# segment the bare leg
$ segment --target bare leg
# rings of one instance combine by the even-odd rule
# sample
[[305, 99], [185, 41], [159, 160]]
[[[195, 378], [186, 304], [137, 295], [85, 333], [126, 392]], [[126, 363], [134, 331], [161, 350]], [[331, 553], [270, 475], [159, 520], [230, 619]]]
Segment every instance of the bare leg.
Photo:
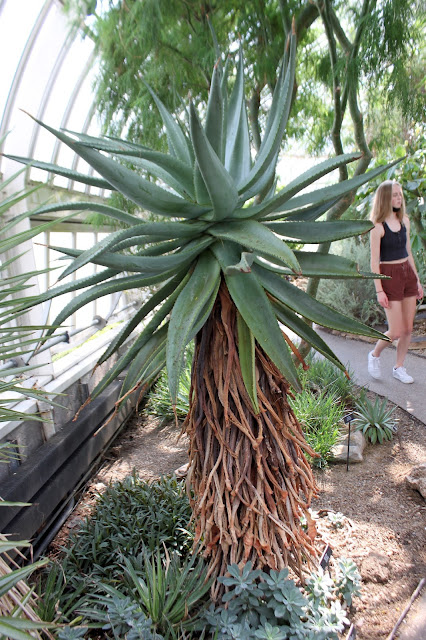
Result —
[[[393, 343], [394, 340], [399, 339], [403, 331], [404, 322], [402, 305], [404, 301], [389, 301], [389, 308], [384, 308], [388, 323], [388, 329], [385, 333]], [[379, 340], [376, 345], [372, 353], [374, 357], [379, 357], [381, 353], [390, 343], [384, 340]]]
[[403, 324], [397, 347], [396, 367], [402, 367], [410, 344], [416, 308], [416, 297], [411, 297], [409, 298], [405, 298], [402, 302], [402, 314]]

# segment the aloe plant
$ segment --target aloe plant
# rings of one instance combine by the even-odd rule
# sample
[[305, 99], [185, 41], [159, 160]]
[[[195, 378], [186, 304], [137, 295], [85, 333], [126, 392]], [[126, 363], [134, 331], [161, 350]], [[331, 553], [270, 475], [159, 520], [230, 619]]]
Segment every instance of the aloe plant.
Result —
[[[47, 564], [47, 560], [40, 560], [22, 567], [15, 566], [12, 557], [20, 554], [20, 549], [32, 547], [29, 541], [12, 541], [0, 532], [0, 637], [15, 640], [31, 640], [35, 638], [54, 638], [48, 630], [53, 626], [41, 620], [36, 613], [37, 603], [33, 588], [29, 587], [25, 581], [31, 574]], [[20, 221], [32, 214], [28, 212], [5, 223], [1, 229], [0, 252], [0, 304], [5, 305], [11, 295], [21, 296], [30, 287], [29, 280], [39, 272], [8, 276], [7, 270], [17, 257], [8, 257], [6, 253], [40, 232], [35, 228], [8, 237], [8, 233]], [[35, 367], [14, 365], [0, 373], [0, 424], [9, 421], [42, 420], [37, 414], [27, 414], [19, 411], [14, 407], [19, 399], [32, 398], [49, 402], [49, 396], [41, 389], [22, 387], [22, 376]], [[6, 361], [33, 351], [40, 340], [35, 334], [44, 327], [15, 325], [6, 321], [10, 318], [5, 317], [0, 322], [0, 360]], [[12, 207], [29, 196], [37, 187], [28, 190], [12, 191], [10, 195], [2, 198], [0, 205], [0, 219], [8, 213]], [[0, 464], [6, 464], [20, 457], [10, 442], [0, 442]], [[4, 194], [6, 190], [19, 176], [20, 171], [5, 180], [0, 181], [0, 193]], [[2, 499], [0, 493], [0, 508], [27, 507], [28, 503], [9, 502]], [[46, 222], [46, 228], [53, 224]]]
[[[209, 575], [223, 574], [228, 564], [251, 561], [256, 568], [266, 565], [278, 570], [289, 564], [301, 576], [305, 560], [316, 556], [313, 524], [306, 534], [299, 523], [317, 489], [304, 451], [314, 456], [287, 401], [288, 388], [300, 389], [292, 351], [298, 353], [282, 326], [295, 333], [344, 371], [344, 366], [305, 320], [336, 329], [378, 338], [381, 334], [311, 298], [288, 279], [299, 275], [332, 278], [371, 278], [377, 275], [360, 271], [355, 263], [341, 257], [293, 250], [288, 240], [304, 243], [322, 243], [370, 231], [370, 222], [353, 220], [320, 222], [319, 217], [337, 201], [389, 167], [381, 167], [331, 186], [303, 191], [321, 177], [361, 156], [357, 153], [344, 154], [321, 163], [277, 191], [269, 189], [290, 110], [295, 69], [296, 41], [294, 33], [287, 43], [261, 145], [253, 161], [244, 93], [244, 68], [241, 48], [232, 90], [228, 97], [228, 68], [219, 62], [213, 72], [204, 125], [194, 105], [190, 101], [186, 126], [172, 116], [148, 86], [154, 101], [162, 116], [169, 146], [168, 155], [128, 141], [55, 130], [43, 122], [39, 123], [80, 156], [101, 176], [90, 178], [66, 168], [31, 160], [34, 166], [121, 193], [142, 209], [162, 217], [152, 223], [106, 204], [67, 202], [40, 207], [38, 214], [59, 211], [96, 211], [120, 221], [124, 226], [88, 250], [53, 247], [71, 259], [59, 281], [90, 262], [106, 267], [101, 273], [66, 284], [61, 283], [44, 294], [14, 303], [13, 312], [19, 314], [30, 306], [71, 291], [84, 290], [60, 311], [53, 324], [58, 326], [87, 302], [116, 291], [156, 284], [157, 289], [127, 323], [98, 361], [105, 362], [136, 328], [140, 333], [126, 353], [118, 359], [91, 393], [92, 400], [126, 369], [117, 409], [128, 394], [149, 384], [166, 364], [172, 403], [176, 402], [179, 373], [186, 345], [195, 337], [190, 406], [185, 425], [191, 441], [188, 481], [193, 489], [192, 505], [196, 526], [196, 545], [200, 540], [210, 564]], [[146, 173], [158, 179], [157, 183], [146, 178]], [[17, 156], [13, 159], [26, 163], [31, 161]]]

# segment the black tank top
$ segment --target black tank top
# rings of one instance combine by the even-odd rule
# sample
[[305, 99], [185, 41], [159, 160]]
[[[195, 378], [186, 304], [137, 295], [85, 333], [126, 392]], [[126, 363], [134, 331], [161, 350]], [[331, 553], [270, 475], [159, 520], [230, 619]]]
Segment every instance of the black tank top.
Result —
[[383, 223], [384, 230], [384, 234], [381, 239], [380, 250], [380, 262], [387, 262], [397, 260], [408, 257], [408, 253], [406, 247], [407, 234], [406, 233], [406, 228], [401, 222], [401, 227], [399, 231], [393, 232], [389, 227], [386, 222]]

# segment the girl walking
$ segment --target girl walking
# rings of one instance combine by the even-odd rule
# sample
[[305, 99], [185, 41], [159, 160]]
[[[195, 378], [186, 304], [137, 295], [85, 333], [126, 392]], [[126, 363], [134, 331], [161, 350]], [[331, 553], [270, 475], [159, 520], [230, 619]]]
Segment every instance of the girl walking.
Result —
[[[384, 308], [389, 328], [385, 333], [392, 342], [397, 340], [396, 362], [393, 368], [393, 377], [404, 383], [412, 383], [413, 379], [403, 366], [410, 342], [416, 308], [416, 299], [423, 299], [423, 289], [418, 276], [411, 250], [410, 239], [410, 221], [406, 214], [404, 197], [399, 183], [389, 180], [381, 183], [376, 192], [370, 217], [375, 226], [370, 233], [371, 259], [371, 271], [391, 277], [387, 279], [374, 279], [378, 302]], [[368, 356], [368, 372], [375, 379], [381, 378], [380, 353], [391, 343], [380, 339]]]

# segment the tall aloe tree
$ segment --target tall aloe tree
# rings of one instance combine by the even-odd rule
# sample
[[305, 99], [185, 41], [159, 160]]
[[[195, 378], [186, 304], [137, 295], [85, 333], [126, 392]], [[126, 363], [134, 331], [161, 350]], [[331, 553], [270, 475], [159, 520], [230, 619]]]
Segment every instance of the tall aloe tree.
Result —
[[[157, 284], [156, 290], [115, 338], [97, 363], [105, 362], [136, 328], [140, 331], [135, 341], [95, 388], [90, 398], [98, 396], [123, 370], [127, 370], [118, 404], [132, 391], [150, 383], [166, 363], [172, 401], [176, 400], [179, 371], [187, 344], [195, 338], [190, 409], [184, 425], [190, 437], [189, 482], [197, 534], [210, 561], [210, 575], [224, 574], [228, 563], [252, 561], [256, 567], [280, 568], [289, 564], [300, 577], [306, 563], [315, 558], [314, 529], [307, 510], [316, 487], [305, 453], [314, 456], [288, 403], [289, 388], [300, 389], [296, 366], [298, 351], [285, 331], [295, 333], [343, 370], [344, 366], [305, 320], [336, 329], [377, 338], [380, 334], [309, 297], [291, 281], [299, 275], [329, 278], [372, 278], [376, 275], [360, 271], [357, 265], [343, 258], [291, 249], [291, 240], [300, 243], [323, 243], [366, 232], [372, 227], [368, 221], [321, 222], [317, 220], [340, 198], [386, 169], [382, 167], [342, 183], [301, 192], [332, 171], [359, 158], [359, 154], [345, 154], [321, 163], [278, 191], [271, 190], [261, 202], [259, 197], [271, 182], [290, 110], [295, 68], [296, 43], [294, 35], [288, 40], [260, 150], [252, 161], [244, 92], [243, 56], [241, 50], [231, 93], [227, 94], [227, 70], [216, 64], [203, 126], [194, 104], [189, 104], [187, 129], [169, 113], [149, 87], [168, 136], [168, 155], [124, 140], [99, 138], [55, 130], [40, 123], [93, 167], [102, 178], [89, 178], [63, 168], [32, 161], [33, 165], [120, 192], [139, 206], [165, 219], [151, 223], [107, 205], [79, 202], [41, 207], [39, 213], [63, 210], [95, 210], [120, 221], [125, 226], [86, 251], [53, 247], [72, 259], [59, 277], [59, 281], [89, 262], [106, 267], [101, 273], [57, 286], [46, 293], [15, 305], [14, 313], [64, 293], [83, 289], [52, 323], [58, 326], [87, 302], [119, 290]], [[300, 524], [302, 514], [311, 522], [306, 533]], [[144, 177], [145, 171], [159, 180], [155, 183]]]

